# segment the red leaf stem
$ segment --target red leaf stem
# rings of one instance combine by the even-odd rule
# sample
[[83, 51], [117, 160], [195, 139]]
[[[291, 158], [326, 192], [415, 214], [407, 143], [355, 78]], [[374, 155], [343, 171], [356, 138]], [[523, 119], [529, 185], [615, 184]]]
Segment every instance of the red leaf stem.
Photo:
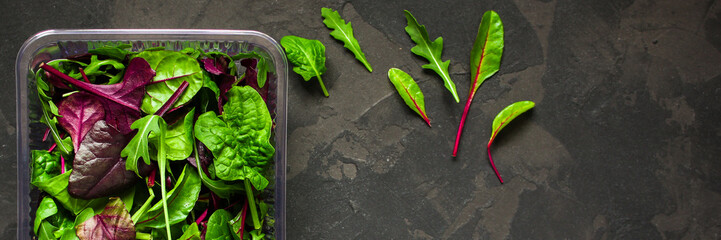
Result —
[[50, 130], [50, 128], [46, 128], [44, 135], [42, 139], [43, 142], [47, 140]]
[[500, 181], [502, 184], [503, 182], [503, 178], [502, 180], [501, 176], [497, 170], [491, 155], [491, 151], [490, 148], [492, 140], [487, 146], [487, 151], [489, 159], [489, 160], [494, 171], [496, 175]]
[[55, 148], [57, 145], [57, 143], [53, 143], [53, 145], [51, 145], [51, 146], [48, 150], [48, 152], [52, 152]]
[[246, 201], [244, 206], [242, 210], [241, 226], [239, 230], [239, 232], [242, 239], [244, 229], [245, 227], [245, 222], [247, 213], [248, 205], [248, 201]]
[[426, 115], [424, 111], [419, 107], [416, 101], [405, 86], [401, 84], [406, 93], [414, 104], [414, 105], [419, 112], [426, 123], [427, 123], [429, 127], [431, 126], [430, 121], [430, 120]]
[[82, 76], [85, 81], [86, 82], [90, 82], [87, 77], [85, 73], [84, 74], [84, 70], [83, 68], [79, 68], [79, 70]]
[[186, 90], [189, 85], [188, 81], [183, 81], [179, 87], [164, 104], [155, 114], [161, 117], [163, 116], [178, 99], [181, 94]]
[[203, 221], [207, 214], [208, 213], [208, 209], [206, 208], [202, 214], [196, 219], [196, 224], [200, 225]]
[[65, 169], [65, 160], [63, 156], [62, 155], [60, 156], [61, 162], [61, 174], [64, 174], [66, 172]]

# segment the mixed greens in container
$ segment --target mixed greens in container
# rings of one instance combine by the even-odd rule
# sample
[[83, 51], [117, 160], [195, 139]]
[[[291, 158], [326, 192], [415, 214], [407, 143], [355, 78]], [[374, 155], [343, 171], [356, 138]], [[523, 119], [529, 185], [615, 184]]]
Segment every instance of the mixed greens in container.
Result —
[[49, 149], [31, 150], [31, 184], [41, 191], [33, 223], [33, 231], [37, 239], [264, 239], [273, 237], [273, 187], [274, 127], [274, 97], [267, 80], [272, 73], [272, 63], [264, 53], [253, 51], [232, 56], [219, 52], [206, 52], [190, 48], [180, 51], [149, 49], [138, 52], [130, 51], [130, 44], [93, 49], [86, 54], [44, 62], [35, 73], [38, 95], [42, 111], [35, 119], [48, 127], [43, 139], [53, 144]]

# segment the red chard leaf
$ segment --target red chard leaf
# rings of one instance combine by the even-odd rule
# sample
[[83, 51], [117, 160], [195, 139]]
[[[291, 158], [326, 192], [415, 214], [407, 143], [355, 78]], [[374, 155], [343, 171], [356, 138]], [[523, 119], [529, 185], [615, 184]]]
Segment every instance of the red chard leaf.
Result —
[[[89, 199], [101, 197], [106, 197], [121, 191], [134, 183], [138, 179], [133, 172], [125, 169], [125, 160], [120, 157], [120, 153], [129, 140], [128, 138], [113, 127], [107, 124], [102, 120], [97, 121], [81, 143], [79, 148], [76, 153], [73, 165], [73, 170], [69, 178], [68, 191], [72, 196], [84, 199]], [[146, 172], [150, 169], [145, 167]]]
[[93, 95], [82, 92], [72, 94], [66, 98], [59, 104], [58, 111], [62, 117], [58, 119], [60, 125], [69, 133], [72, 140], [75, 151], [79, 149], [80, 144], [85, 136], [97, 121], [103, 119], [105, 116], [105, 110], [101, 101]]
[[220, 75], [224, 73], [227, 73], [227, 65], [225, 66], [222, 65], [221, 61], [216, 61], [215, 59], [209, 58], [205, 58], [200, 61], [204, 64], [203, 65], [204, 69], [210, 73], [216, 75]]
[[110, 201], [101, 213], [90, 218], [76, 227], [76, 236], [83, 240], [134, 240], [136, 237], [135, 227], [130, 215], [126, 208], [124, 203], [118, 198], [110, 198]]
[[492, 126], [492, 134], [487, 145], [487, 149], [489, 160], [494, 171], [498, 178], [501, 183], [504, 183], [500, 175], [495, 166], [495, 164], [491, 156], [491, 150], [490, 152], [491, 145], [497, 136], [500, 131], [519, 115], [531, 109], [535, 106], [535, 103], [531, 101], [520, 101], [512, 104], [508, 106], [501, 111], [497, 115], [494, 119]]

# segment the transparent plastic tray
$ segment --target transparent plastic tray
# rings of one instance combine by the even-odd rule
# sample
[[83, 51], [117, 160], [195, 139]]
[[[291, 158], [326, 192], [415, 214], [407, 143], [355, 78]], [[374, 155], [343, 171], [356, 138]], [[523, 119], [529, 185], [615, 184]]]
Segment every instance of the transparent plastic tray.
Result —
[[31, 197], [30, 172], [30, 149], [47, 149], [49, 143], [41, 141], [45, 130], [44, 125], [37, 123], [40, 112], [34, 74], [40, 63], [59, 58], [86, 53], [89, 49], [123, 43], [131, 44], [134, 51], [161, 46], [168, 50], [181, 50], [188, 47], [197, 48], [206, 51], [218, 51], [233, 55], [240, 52], [263, 51], [271, 58], [275, 69], [275, 74], [268, 74], [268, 83], [271, 92], [268, 96], [275, 97], [275, 107], [271, 106], [271, 110], [275, 115], [276, 127], [274, 133], [275, 149], [275, 165], [274, 188], [275, 239], [281, 240], [285, 239], [285, 193], [287, 114], [287, 61], [279, 44], [268, 35], [255, 31], [229, 30], [148, 29], [89, 29], [85, 30], [49, 30], [38, 33], [27, 40], [19, 50], [16, 61], [17, 149], [18, 186], [17, 191], [17, 239], [31, 239], [32, 230], [31, 201], [36, 205], [38, 200]]

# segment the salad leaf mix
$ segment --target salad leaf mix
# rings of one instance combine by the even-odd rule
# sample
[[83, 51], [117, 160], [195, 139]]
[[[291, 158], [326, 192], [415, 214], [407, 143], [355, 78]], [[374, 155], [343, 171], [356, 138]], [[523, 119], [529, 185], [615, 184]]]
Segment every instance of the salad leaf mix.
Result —
[[258, 52], [244, 53], [232, 56], [219, 52], [205, 52], [195, 49], [176, 51], [153, 49], [136, 52], [129, 50], [130, 44], [93, 49], [87, 54], [41, 63], [35, 74], [42, 113], [39, 121], [47, 126], [45, 141], [55, 142], [49, 150], [33, 150], [31, 162], [31, 184], [41, 191], [41, 201], [35, 212], [33, 231], [38, 239], [250, 239], [273, 235], [272, 205], [273, 197], [269, 190], [273, 178], [271, 169], [275, 152], [273, 137], [274, 128], [273, 99], [269, 99], [268, 80], [273, 68], [268, 56]]

